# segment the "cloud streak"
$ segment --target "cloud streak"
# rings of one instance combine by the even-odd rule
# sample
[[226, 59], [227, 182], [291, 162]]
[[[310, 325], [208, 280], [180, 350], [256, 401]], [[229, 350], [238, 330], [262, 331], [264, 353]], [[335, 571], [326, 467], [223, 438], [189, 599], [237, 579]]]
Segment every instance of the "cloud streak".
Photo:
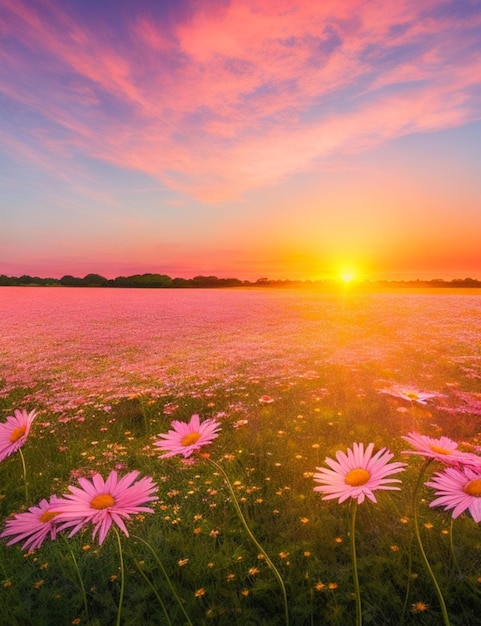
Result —
[[128, 3], [119, 3], [113, 26], [82, 3], [0, 1], [0, 32], [7, 45], [0, 48], [0, 88], [8, 106], [18, 108], [22, 131], [5, 129], [5, 140], [20, 157], [43, 160], [45, 167], [73, 176], [73, 162], [81, 155], [150, 175], [167, 187], [206, 202], [237, 198], [253, 189], [276, 184], [290, 177], [407, 134], [450, 128], [480, 119], [481, 15], [470, 3], [424, 1], [313, 3], [286, 0], [180, 3], [178, 12], [166, 14], [152, 5], [148, 11], [127, 12]]

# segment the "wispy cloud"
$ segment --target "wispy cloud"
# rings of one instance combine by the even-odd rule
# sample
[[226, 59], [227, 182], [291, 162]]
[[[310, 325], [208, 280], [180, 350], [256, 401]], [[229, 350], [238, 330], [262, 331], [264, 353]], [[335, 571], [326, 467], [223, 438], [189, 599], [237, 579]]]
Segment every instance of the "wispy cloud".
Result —
[[238, 197], [250, 189], [275, 184], [296, 173], [309, 170], [332, 157], [339, 158], [413, 132], [427, 132], [461, 125], [481, 117], [481, 96], [478, 85], [481, 74], [481, 17], [475, 3], [408, 0], [388, 2], [304, 2], [292, 0], [210, 2], [186, 4], [174, 15], [143, 11], [140, 3], [134, 14], [120, 1], [114, 27], [83, 3], [35, 2], [0, 0], [1, 32], [8, 45], [0, 47], [0, 88], [10, 106], [17, 106], [22, 117], [22, 132], [6, 129], [12, 148], [72, 177], [68, 161], [85, 156], [146, 173], [171, 188], [207, 201]]

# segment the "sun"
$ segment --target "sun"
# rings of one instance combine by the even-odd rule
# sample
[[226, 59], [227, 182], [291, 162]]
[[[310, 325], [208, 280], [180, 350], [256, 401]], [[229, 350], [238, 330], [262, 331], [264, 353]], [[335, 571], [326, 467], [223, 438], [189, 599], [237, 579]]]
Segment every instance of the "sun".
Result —
[[350, 283], [355, 280], [357, 276], [357, 272], [352, 268], [343, 268], [339, 273], [339, 277], [342, 282], [346, 283]]

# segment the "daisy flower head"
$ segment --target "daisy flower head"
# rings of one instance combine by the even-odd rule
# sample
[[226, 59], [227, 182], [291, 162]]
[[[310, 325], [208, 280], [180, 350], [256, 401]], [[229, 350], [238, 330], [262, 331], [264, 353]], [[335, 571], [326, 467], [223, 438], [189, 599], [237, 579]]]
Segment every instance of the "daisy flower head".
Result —
[[452, 510], [452, 517], [455, 519], [465, 511], [468, 510], [476, 523], [481, 522], [481, 470], [476, 470], [470, 467], [457, 468], [455, 467], [447, 467], [441, 472], [435, 473], [430, 481], [425, 483], [425, 485], [434, 489], [437, 498], [430, 503], [430, 507], [441, 506], [446, 510]]
[[363, 443], [354, 443], [352, 449], [347, 449], [347, 454], [341, 451], [336, 452], [336, 460], [327, 457], [324, 462], [331, 468], [317, 468], [318, 472], [313, 477], [315, 481], [322, 484], [313, 489], [326, 494], [322, 500], [338, 498], [339, 504], [350, 498], [356, 499], [359, 505], [363, 502], [366, 496], [373, 502], [377, 502], [373, 491], [379, 490], [398, 490], [400, 488], [391, 484], [402, 482], [389, 476], [404, 471], [406, 464], [398, 462], [390, 463], [394, 455], [386, 448], [382, 448], [374, 454], [374, 443], [369, 443], [365, 450]]
[[172, 421], [172, 429], [166, 434], [158, 434], [162, 439], [155, 442], [153, 444], [165, 452], [160, 458], [171, 457], [177, 455], [182, 455], [185, 459], [204, 446], [210, 444], [214, 439], [218, 437], [218, 431], [221, 425], [213, 418], [209, 418], [201, 423], [198, 414], [194, 414], [188, 423], [176, 420]]
[[36, 416], [36, 411], [32, 410], [29, 414], [26, 410], [20, 410], [16, 409], [13, 416], [8, 416], [5, 423], [0, 424], [0, 462], [23, 446], [28, 436], [32, 422]]
[[7, 519], [5, 527], [0, 537], [14, 537], [7, 542], [8, 546], [20, 541], [26, 540], [22, 547], [23, 550], [34, 550], [40, 547], [49, 534], [52, 541], [56, 538], [57, 530], [57, 519], [58, 513], [52, 511], [52, 507], [58, 500], [57, 496], [53, 495], [49, 500], [43, 499], [38, 505], [30, 507], [28, 511], [16, 514], [12, 518]]
[[105, 481], [98, 472], [90, 480], [81, 476], [78, 480], [81, 487], [69, 486], [70, 494], [66, 494], [55, 503], [52, 510], [58, 513], [57, 520], [60, 525], [59, 529], [72, 528], [69, 537], [73, 535], [87, 524], [91, 522], [94, 526], [93, 535], [94, 540], [98, 534], [98, 545], [102, 544], [112, 524], [116, 524], [127, 537], [129, 534], [123, 520], [130, 520], [132, 515], [140, 513], [154, 513], [151, 508], [143, 505], [158, 498], [154, 494], [157, 490], [157, 486], [150, 477], [144, 477], [135, 482], [139, 475], [139, 471], [132, 471], [119, 478], [115, 469], [109, 475]]
[[435, 393], [431, 393], [421, 392], [413, 388], [395, 386], [391, 388], [383, 389], [382, 392], [392, 396], [400, 398], [417, 404], [426, 405], [428, 400], [430, 400], [433, 398], [438, 397], [442, 394]]
[[411, 432], [406, 436], [401, 437], [413, 446], [414, 450], [407, 450], [402, 452], [402, 454], [409, 454], [422, 456], [428, 459], [434, 459], [442, 462], [448, 465], [467, 465], [480, 466], [481, 458], [472, 453], [464, 452], [458, 449], [458, 443], [447, 437], [443, 436], [437, 439], [415, 432]]

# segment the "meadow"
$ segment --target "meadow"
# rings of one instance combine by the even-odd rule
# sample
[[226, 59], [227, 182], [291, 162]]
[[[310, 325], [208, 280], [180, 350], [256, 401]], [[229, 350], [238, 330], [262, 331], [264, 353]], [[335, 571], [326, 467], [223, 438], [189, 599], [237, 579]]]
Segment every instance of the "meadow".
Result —
[[[353, 499], [340, 504], [314, 491], [316, 469], [357, 442], [390, 449], [394, 462], [406, 462], [399, 491], [376, 491], [376, 500], [358, 504], [354, 536], [363, 625], [474, 625], [481, 623], [481, 544], [479, 527], [467, 510], [456, 518], [442, 507], [430, 507], [434, 489], [423, 485], [443, 464], [404, 452], [412, 447], [402, 437], [414, 431], [433, 438], [451, 437], [465, 453], [481, 454], [481, 290], [385, 291], [379, 294], [349, 286], [330, 291], [274, 289], [198, 290], [122, 290], [0, 287], [0, 423], [17, 410], [38, 412], [24, 445], [0, 462], [0, 529], [11, 518], [55, 494], [61, 496], [82, 477], [137, 471], [156, 482], [158, 499], [150, 503], [153, 513], [135, 514], [126, 524], [130, 537], [110, 531], [101, 546], [88, 525], [70, 538], [65, 530], [33, 551], [0, 538], [0, 624], [7, 626], [183, 624], [293, 625], [359, 625], [358, 596], [353, 574]], [[155, 442], [172, 428], [172, 420], [187, 422], [195, 415], [219, 423], [218, 437], [193, 456], [161, 458]]]

